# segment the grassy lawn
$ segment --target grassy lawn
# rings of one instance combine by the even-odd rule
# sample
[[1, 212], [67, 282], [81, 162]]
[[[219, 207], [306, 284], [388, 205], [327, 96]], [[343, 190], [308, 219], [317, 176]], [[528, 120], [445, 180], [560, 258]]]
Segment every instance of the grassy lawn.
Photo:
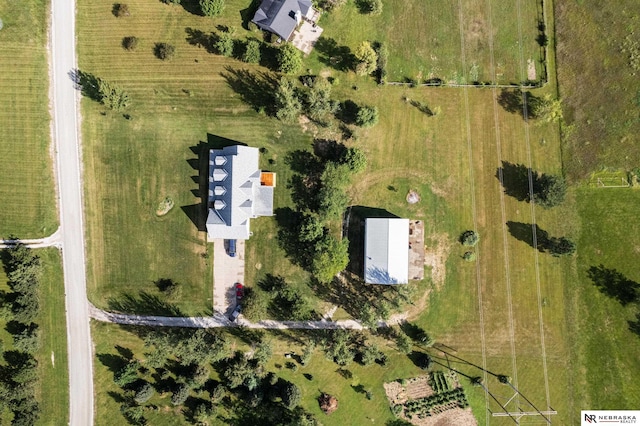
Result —
[[[640, 370], [640, 337], [629, 330], [629, 321], [636, 320], [634, 313], [639, 311], [637, 303], [624, 306], [615, 298], [599, 291], [595, 284], [596, 280], [589, 272], [600, 267], [610, 271], [616, 271], [633, 282], [640, 283], [640, 274], [637, 267], [637, 254], [640, 249], [637, 240], [640, 228], [635, 219], [637, 206], [640, 201], [640, 193], [631, 189], [579, 189], [576, 194], [582, 225], [578, 263], [578, 279], [567, 288], [571, 308], [570, 313], [575, 319], [576, 333], [571, 342], [576, 362], [571, 365], [578, 394], [578, 399], [582, 405], [596, 408], [615, 407], [630, 409], [640, 404], [639, 374]], [[582, 366], [588, 366], [586, 375]]]
[[[36, 387], [36, 396], [40, 406], [41, 413], [38, 425], [58, 425], [68, 423], [69, 410], [68, 389], [68, 369], [66, 335], [66, 327], [62, 268], [60, 254], [56, 249], [42, 249], [37, 252], [41, 259], [43, 267], [43, 272], [40, 284], [40, 313], [37, 321], [41, 331], [40, 347], [35, 356], [38, 362], [38, 373], [39, 381]], [[10, 350], [13, 344], [11, 335], [7, 331], [3, 320], [0, 335], [4, 350]], [[3, 269], [0, 269], [0, 289], [7, 292], [6, 276]]]
[[35, 238], [50, 235], [57, 227], [57, 221], [50, 147], [50, 119], [47, 99], [48, 91], [46, 36], [49, 10], [49, 0], [40, 0], [16, 3], [8, 0], [0, 0], [0, 15], [5, 27], [0, 32], [0, 55], [3, 59], [0, 64], [0, 121], [3, 135], [0, 144], [0, 197], [3, 201], [3, 207], [0, 213], [0, 237], [6, 237], [12, 234], [21, 238]]
[[[639, 55], [637, 32], [633, 33], [640, 18], [640, 4], [632, 0], [626, 0], [602, 5], [592, 0], [580, 2], [556, 2], [558, 48], [557, 52], [560, 93], [565, 102], [565, 115], [568, 126], [564, 154], [565, 165], [568, 176], [576, 180], [584, 178], [603, 167], [620, 168], [629, 171], [639, 166], [640, 148], [636, 142], [640, 127], [638, 112], [640, 105], [640, 86], [638, 82], [638, 69], [631, 65], [630, 57]], [[636, 42], [634, 48], [627, 40]]]
[[[535, 2], [520, 2], [520, 12], [516, 2], [493, 2], [490, 15], [486, 2], [475, 0], [464, 0], [444, 3], [431, 1], [411, 2], [385, 2], [382, 13], [378, 16], [362, 15], [354, 2], [350, 2], [333, 13], [324, 15], [319, 23], [325, 30], [322, 36], [326, 39], [311, 55], [326, 64], [330, 63], [332, 43], [326, 42], [332, 39], [337, 47], [345, 46], [352, 51], [364, 40], [385, 42], [391, 53], [389, 63], [389, 81], [403, 81], [408, 78], [420, 80], [436, 78], [455, 83], [491, 81], [489, 36], [493, 30], [496, 77], [495, 83], [515, 83], [526, 80], [527, 76], [522, 74], [519, 62], [519, 47], [523, 48], [524, 60], [531, 59], [536, 70], [537, 78], [541, 77], [540, 48], [536, 40], [538, 34], [537, 21], [542, 15]], [[461, 38], [463, 36], [468, 67], [464, 70], [459, 59], [461, 54]], [[522, 23], [520, 30], [517, 25], [519, 15]], [[519, 30], [522, 35], [522, 42], [519, 41]]]

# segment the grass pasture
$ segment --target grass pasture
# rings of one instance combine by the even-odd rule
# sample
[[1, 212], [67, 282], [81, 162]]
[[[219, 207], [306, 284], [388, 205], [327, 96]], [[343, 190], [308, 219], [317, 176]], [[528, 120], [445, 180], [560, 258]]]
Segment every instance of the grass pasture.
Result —
[[47, 26], [49, 11], [49, 1], [43, 0], [16, 3], [8, 0], [1, 0], [0, 5], [0, 17], [4, 25], [0, 33], [0, 85], [0, 127], [2, 131], [0, 142], [0, 195], [3, 206], [0, 216], [0, 236], [5, 238], [12, 234], [21, 238], [37, 238], [52, 234], [57, 227], [57, 222], [50, 142], [50, 118], [48, 104]]
[[[325, 29], [323, 40], [311, 55], [326, 64], [330, 62], [330, 57], [337, 51], [336, 47], [347, 47], [352, 51], [364, 40], [385, 42], [389, 50], [389, 81], [440, 79], [452, 83], [492, 82], [500, 84], [517, 83], [528, 80], [520, 66], [520, 46], [525, 60], [531, 60], [536, 76], [533, 80], [540, 79], [543, 68], [540, 62], [542, 55], [537, 39], [539, 34], [538, 23], [542, 18], [542, 2], [487, 2], [475, 0], [463, 0], [456, 2], [441, 3], [432, 1], [406, 2], [386, 1], [382, 12], [379, 16], [360, 15], [355, 2], [349, 2], [337, 11], [323, 15], [319, 24]], [[495, 56], [496, 80], [491, 73], [491, 47]], [[461, 64], [460, 59], [463, 44], [467, 60], [467, 67]], [[489, 41], [493, 36], [493, 47]]]
[[640, 131], [640, 119], [637, 112], [640, 107], [640, 85], [638, 81], [638, 58], [640, 54], [637, 29], [640, 18], [640, 4], [632, 0], [627, 0], [603, 4], [590, 0], [579, 2], [555, 2], [558, 44], [557, 51], [560, 94], [564, 101], [565, 118], [567, 122], [564, 155], [565, 168], [568, 176], [576, 181], [587, 178], [590, 174], [606, 167], [628, 171], [638, 167], [640, 155], [637, 135]]

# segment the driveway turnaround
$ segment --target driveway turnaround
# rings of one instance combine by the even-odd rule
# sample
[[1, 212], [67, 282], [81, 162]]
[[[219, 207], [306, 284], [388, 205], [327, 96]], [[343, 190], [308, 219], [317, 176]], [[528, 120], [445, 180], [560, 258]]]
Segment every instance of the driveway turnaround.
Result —
[[214, 244], [213, 275], [214, 286], [213, 293], [213, 307], [215, 313], [223, 313], [229, 315], [235, 307], [236, 299], [234, 288], [236, 281], [244, 284], [245, 252], [245, 240], [237, 240], [236, 249], [236, 254], [233, 258], [227, 253], [223, 239], [215, 239], [213, 243]]
[[75, 0], [52, 0], [51, 9], [51, 44], [50, 48], [51, 72], [51, 89], [53, 108], [53, 139], [56, 150], [56, 156], [60, 214], [60, 229], [62, 246], [65, 293], [69, 372], [70, 425], [88, 426], [93, 424], [93, 389], [92, 346], [90, 334], [88, 305], [86, 293], [82, 189], [80, 157], [80, 147], [78, 123], [78, 95], [70, 76], [77, 69], [75, 53]]

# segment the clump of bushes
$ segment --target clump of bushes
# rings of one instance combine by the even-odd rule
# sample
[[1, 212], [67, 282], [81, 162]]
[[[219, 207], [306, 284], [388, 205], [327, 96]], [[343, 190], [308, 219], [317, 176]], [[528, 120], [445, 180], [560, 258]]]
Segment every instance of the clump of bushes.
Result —
[[123, 48], [129, 51], [132, 51], [136, 49], [138, 44], [138, 38], [134, 36], [123, 37], [122, 44]]
[[158, 59], [165, 60], [169, 60], [173, 58], [175, 54], [175, 47], [167, 43], [161, 42], [156, 44], [154, 49], [154, 53]]
[[467, 247], [473, 247], [477, 244], [479, 240], [479, 236], [476, 232], [471, 230], [467, 230], [462, 233], [459, 240], [461, 244]]

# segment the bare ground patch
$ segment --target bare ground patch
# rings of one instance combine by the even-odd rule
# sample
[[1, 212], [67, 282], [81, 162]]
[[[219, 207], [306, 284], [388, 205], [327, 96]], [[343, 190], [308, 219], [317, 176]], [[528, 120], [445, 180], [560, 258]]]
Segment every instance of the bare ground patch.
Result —
[[448, 234], [444, 233], [440, 234], [435, 234], [430, 236], [431, 242], [425, 245], [425, 265], [431, 267], [431, 276], [436, 289], [440, 289], [443, 284], [444, 284], [446, 276], [446, 261], [449, 255], [451, 248], [451, 240]]

